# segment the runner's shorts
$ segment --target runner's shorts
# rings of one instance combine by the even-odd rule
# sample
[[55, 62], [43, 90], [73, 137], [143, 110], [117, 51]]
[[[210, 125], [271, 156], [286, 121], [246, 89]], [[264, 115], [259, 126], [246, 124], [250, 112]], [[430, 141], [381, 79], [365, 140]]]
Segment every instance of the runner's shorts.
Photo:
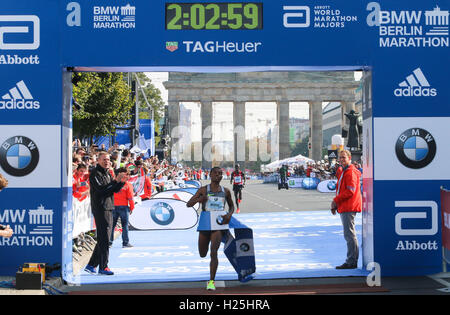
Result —
[[233, 185], [233, 191], [236, 192], [240, 192], [242, 190], [243, 186], [241, 185]]

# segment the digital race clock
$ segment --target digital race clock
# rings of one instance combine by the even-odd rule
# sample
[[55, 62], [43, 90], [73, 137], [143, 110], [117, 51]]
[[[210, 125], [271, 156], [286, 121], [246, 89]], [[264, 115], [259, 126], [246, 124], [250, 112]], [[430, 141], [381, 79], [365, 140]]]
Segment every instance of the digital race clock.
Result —
[[221, 3], [166, 3], [165, 10], [165, 26], [167, 30], [255, 30], [263, 28], [263, 8], [262, 3], [245, 2]]

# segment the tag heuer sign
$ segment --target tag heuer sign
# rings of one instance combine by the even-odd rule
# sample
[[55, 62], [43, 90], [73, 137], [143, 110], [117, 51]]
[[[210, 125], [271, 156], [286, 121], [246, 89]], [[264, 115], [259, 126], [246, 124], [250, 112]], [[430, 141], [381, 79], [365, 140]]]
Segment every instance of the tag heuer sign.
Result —
[[178, 42], [166, 42], [166, 49], [172, 52], [178, 49]]

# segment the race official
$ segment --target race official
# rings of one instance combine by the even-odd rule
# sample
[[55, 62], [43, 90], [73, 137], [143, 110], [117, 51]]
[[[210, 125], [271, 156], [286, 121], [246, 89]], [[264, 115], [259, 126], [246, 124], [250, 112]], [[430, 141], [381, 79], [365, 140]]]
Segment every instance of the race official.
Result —
[[362, 211], [362, 200], [360, 186], [360, 180], [361, 172], [351, 163], [351, 155], [350, 151], [344, 150], [339, 153], [339, 160], [343, 170], [337, 174], [339, 176], [336, 191], [336, 195], [331, 204], [331, 211], [334, 216], [337, 211], [340, 215], [343, 226], [344, 238], [347, 243], [347, 257], [345, 263], [335, 268], [338, 269], [356, 269], [359, 255], [359, 247], [355, 227], [355, 218], [357, 213]]

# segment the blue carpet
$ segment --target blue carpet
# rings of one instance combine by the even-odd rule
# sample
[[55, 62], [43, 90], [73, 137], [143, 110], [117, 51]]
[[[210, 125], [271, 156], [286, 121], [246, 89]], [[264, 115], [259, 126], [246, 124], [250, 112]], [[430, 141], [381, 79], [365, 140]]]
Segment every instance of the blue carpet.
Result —
[[[342, 264], [346, 257], [346, 247], [339, 215], [334, 216], [328, 211], [310, 211], [308, 212], [298, 212], [235, 214], [238, 220], [253, 229], [256, 261], [255, 279], [299, 278], [318, 277], [364, 276], [370, 273], [361, 267], [361, 253], [358, 269], [348, 270], [336, 270], [335, 266]], [[87, 284], [106, 283], [165, 282], [176, 281], [197, 281], [209, 279], [209, 256], [200, 259], [197, 248], [198, 234], [196, 227], [189, 230], [157, 231], [130, 231], [129, 236], [133, 248], [122, 249], [121, 237], [116, 239], [110, 251], [109, 267], [116, 275], [106, 276], [91, 275], [83, 271], [73, 279], [73, 283]], [[237, 275], [224, 254], [222, 244], [219, 253], [219, 266], [215, 280], [237, 280]], [[361, 250], [361, 213], [356, 218], [358, 238]]]

